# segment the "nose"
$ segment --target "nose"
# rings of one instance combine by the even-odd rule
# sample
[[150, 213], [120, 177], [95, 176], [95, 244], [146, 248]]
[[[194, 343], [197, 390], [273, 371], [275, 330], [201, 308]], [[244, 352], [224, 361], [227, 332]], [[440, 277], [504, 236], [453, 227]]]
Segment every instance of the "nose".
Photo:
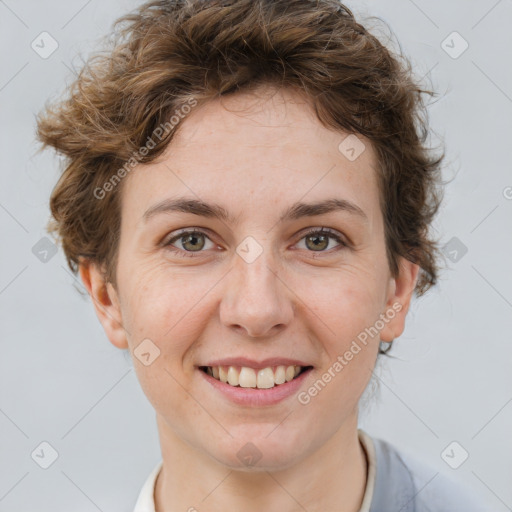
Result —
[[271, 258], [267, 258], [264, 251], [255, 261], [248, 263], [241, 258], [237, 257], [233, 267], [226, 277], [227, 283], [220, 306], [220, 319], [222, 324], [247, 336], [258, 338], [272, 336], [289, 325], [293, 317], [293, 294], [283, 281], [276, 270]]

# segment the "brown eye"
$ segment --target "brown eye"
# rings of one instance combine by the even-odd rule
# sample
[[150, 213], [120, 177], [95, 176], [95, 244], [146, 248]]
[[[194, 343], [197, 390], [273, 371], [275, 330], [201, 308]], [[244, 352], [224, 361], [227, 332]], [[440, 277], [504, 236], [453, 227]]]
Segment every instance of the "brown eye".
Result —
[[[164, 245], [168, 249], [179, 256], [190, 257], [195, 255], [193, 253], [204, 252], [203, 249], [213, 248], [214, 245], [206, 234], [200, 231], [194, 230], [183, 231], [179, 234], [169, 239]], [[211, 246], [205, 248], [207, 239], [210, 242]]]
[[199, 251], [203, 248], [205, 244], [204, 237], [201, 233], [197, 233], [189, 233], [181, 236], [182, 243], [182, 247], [187, 250], [192, 251]]
[[325, 250], [329, 247], [329, 245], [331, 240], [335, 240], [341, 247], [346, 247], [348, 246], [336, 232], [324, 228], [320, 229], [312, 230], [304, 236], [301, 240], [305, 240], [305, 244], [306, 248], [313, 252], [329, 252]]
[[307, 247], [313, 250], [323, 250], [328, 247], [329, 243], [329, 236], [323, 235], [318, 235], [312, 234], [314, 235], [309, 235], [305, 237]]

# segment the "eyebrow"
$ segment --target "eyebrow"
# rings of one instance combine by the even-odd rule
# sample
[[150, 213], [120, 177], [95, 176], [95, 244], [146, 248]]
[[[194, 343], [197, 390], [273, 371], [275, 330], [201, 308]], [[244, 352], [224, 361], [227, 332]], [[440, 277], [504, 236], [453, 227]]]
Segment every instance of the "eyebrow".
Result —
[[[238, 224], [239, 218], [231, 215], [225, 208], [218, 204], [214, 203], [207, 203], [200, 200], [189, 198], [175, 198], [173, 199], [166, 199], [150, 207], [143, 215], [143, 220], [146, 222], [157, 214], [179, 212], [192, 214], [209, 218], [215, 218], [234, 225]], [[322, 215], [337, 211], [343, 211], [359, 217], [366, 222], [368, 222], [368, 218], [362, 209], [354, 203], [344, 199], [332, 198], [321, 201], [310, 203], [298, 202], [289, 207], [280, 217], [280, 222], [295, 220], [305, 217], [310, 217]]]

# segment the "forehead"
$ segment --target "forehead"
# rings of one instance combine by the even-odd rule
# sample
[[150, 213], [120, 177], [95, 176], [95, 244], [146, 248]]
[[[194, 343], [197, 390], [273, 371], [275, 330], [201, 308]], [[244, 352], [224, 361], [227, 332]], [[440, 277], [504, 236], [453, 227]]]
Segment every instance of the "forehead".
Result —
[[139, 165], [128, 177], [123, 194], [123, 215], [142, 215], [149, 207], [165, 199], [186, 195], [223, 205], [235, 216], [256, 214], [260, 217], [273, 210], [274, 205], [286, 206], [301, 200], [305, 202], [337, 197], [357, 203], [371, 218], [378, 203], [378, 191], [375, 170], [375, 155], [370, 143], [361, 137], [342, 132], [324, 127], [302, 95], [291, 89], [261, 88], [249, 93], [240, 93], [214, 100], [193, 108], [181, 124], [167, 150], [155, 161], [145, 165]]

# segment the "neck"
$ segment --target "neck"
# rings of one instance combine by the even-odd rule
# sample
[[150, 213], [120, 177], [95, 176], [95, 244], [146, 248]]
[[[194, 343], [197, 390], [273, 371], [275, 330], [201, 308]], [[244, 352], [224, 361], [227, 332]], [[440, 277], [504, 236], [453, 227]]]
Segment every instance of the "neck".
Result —
[[226, 467], [193, 447], [175, 435], [160, 417], [157, 421], [162, 451], [163, 465], [157, 479], [154, 493], [156, 512], [168, 512], [181, 510], [194, 512], [206, 508], [213, 511], [230, 510], [243, 510], [247, 512], [294, 512], [335, 510], [339, 512], [359, 512], [366, 486], [367, 474], [366, 455], [358, 439], [357, 416], [338, 430], [320, 449], [288, 468], [276, 471], [243, 471]]

